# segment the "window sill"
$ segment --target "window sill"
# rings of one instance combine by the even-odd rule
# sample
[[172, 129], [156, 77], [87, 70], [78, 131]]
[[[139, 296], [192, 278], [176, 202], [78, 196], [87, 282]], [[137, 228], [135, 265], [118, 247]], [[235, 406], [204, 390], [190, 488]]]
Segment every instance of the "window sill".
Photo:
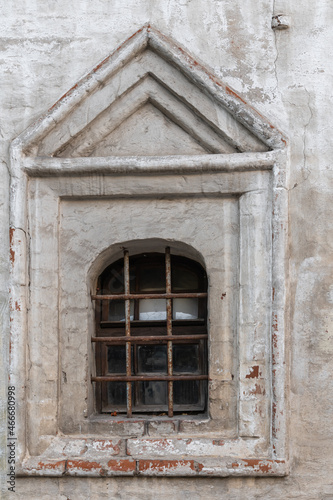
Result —
[[127, 476], [213, 476], [221, 477], [232, 476], [284, 476], [288, 474], [288, 463], [284, 460], [273, 460], [267, 457], [249, 458], [239, 454], [234, 455], [231, 450], [238, 451], [242, 448], [246, 455], [249, 450], [245, 450], [243, 440], [185, 439], [114, 439], [110, 440], [85, 438], [55, 438], [54, 442], [43, 456], [26, 458], [17, 470], [17, 476], [50, 476], [54, 477], [69, 476], [92, 477]]

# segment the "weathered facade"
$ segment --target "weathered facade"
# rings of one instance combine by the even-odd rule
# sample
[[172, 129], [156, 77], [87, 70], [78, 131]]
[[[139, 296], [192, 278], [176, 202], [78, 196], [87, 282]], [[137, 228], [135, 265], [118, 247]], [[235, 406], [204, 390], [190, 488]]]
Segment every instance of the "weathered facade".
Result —
[[[326, 140], [330, 119], [331, 72], [326, 54], [331, 35], [329, 29], [333, 12], [327, 1], [302, 6], [302, 12], [283, 2], [188, 2], [94, 3], [20, 3], [3, 7], [3, 44], [2, 143], [1, 267], [2, 371], [1, 442], [4, 495], [20, 498], [213, 498], [333, 498], [332, 461], [332, 367], [331, 196], [330, 141]], [[95, 398], [96, 387], [94, 301], [99, 273], [122, 255], [124, 246], [131, 255], [170, 249], [172, 254], [193, 259], [205, 268], [208, 279], [208, 400], [204, 414], [171, 416], [97, 414]], [[8, 387], [15, 387], [15, 447], [8, 433]], [[8, 490], [9, 459], [12, 447], [15, 451], [15, 493]]]

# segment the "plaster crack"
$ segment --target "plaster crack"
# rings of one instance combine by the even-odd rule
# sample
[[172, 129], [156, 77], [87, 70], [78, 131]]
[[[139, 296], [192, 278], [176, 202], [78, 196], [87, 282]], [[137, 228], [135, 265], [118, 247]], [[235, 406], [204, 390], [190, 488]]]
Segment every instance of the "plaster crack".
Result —
[[8, 177], [10, 181], [11, 178], [11, 174], [9, 166], [7, 162], [3, 160], [2, 162], [5, 166], [8, 173]]

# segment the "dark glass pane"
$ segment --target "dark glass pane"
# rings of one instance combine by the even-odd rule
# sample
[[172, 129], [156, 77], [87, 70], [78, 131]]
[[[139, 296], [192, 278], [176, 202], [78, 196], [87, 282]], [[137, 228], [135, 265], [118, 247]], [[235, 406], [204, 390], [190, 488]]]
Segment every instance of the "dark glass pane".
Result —
[[198, 373], [199, 369], [199, 348], [198, 344], [187, 344], [181, 345], [173, 344], [173, 367], [175, 373], [180, 372], [180, 373], [187, 372], [194, 373]]
[[142, 400], [142, 405], [167, 405], [167, 382], [161, 381], [146, 381], [139, 383], [140, 393]]
[[113, 346], [108, 346], [107, 349], [108, 373], [120, 373], [118, 374], [126, 373], [126, 354], [125, 345], [115, 345]]
[[[109, 303], [109, 309], [108, 320], [111, 321], [125, 321], [125, 301], [123, 300], [110, 300]], [[130, 300], [130, 320], [134, 320], [134, 300]]]
[[167, 350], [166, 345], [144, 345], [142, 346], [138, 346], [138, 369], [139, 373], [167, 373]]
[[166, 287], [165, 264], [161, 262], [160, 266], [155, 264], [148, 267], [146, 265], [142, 267], [140, 273], [140, 277], [139, 290], [143, 292], [160, 290], [164, 291]]
[[118, 382], [109, 382], [107, 383], [108, 405], [122, 405], [126, 406], [126, 382], [120, 382], [116, 381]]
[[199, 381], [175, 381], [173, 385], [174, 400], [174, 404], [185, 405], [193, 405], [199, 403]]
[[199, 282], [197, 273], [191, 270], [185, 268], [181, 266], [174, 265], [172, 268], [172, 290], [175, 291], [187, 290], [190, 291], [197, 291], [199, 287]]
[[[125, 289], [124, 281], [124, 277], [123, 258], [122, 260], [110, 266], [105, 270], [101, 276], [101, 288], [102, 286], [101, 294], [113, 294], [124, 293]], [[131, 292], [135, 291], [135, 267], [130, 266], [129, 272], [130, 284], [130, 288]]]
[[124, 278], [123, 267], [117, 266], [110, 269], [105, 278], [103, 285], [103, 293], [106, 294], [124, 293]]

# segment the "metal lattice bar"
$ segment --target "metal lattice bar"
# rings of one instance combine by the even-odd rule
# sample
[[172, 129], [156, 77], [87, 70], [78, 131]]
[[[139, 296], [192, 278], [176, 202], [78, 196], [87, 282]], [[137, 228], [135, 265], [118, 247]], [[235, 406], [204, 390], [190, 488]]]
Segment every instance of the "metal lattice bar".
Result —
[[[126, 344], [126, 376], [130, 378], [132, 373], [131, 360], [131, 345], [130, 338], [131, 334], [130, 327], [130, 299], [127, 298], [125, 301], [125, 334], [129, 341]], [[130, 292], [130, 287], [129, 264], [129, 252], [125, 248], [124, 253], [124, 273], [125, 289], [125, 293], [127, 296]], [[132, 384], [128, 381], [126, 386], [127, 404], [127, 416], [130, 417], [132, 416]]]
[[147, 293], [142, 294], [138, 293], [119, 294], [105, 295], [91, 295], [92, 300], [113, 300], [148, 299], [161, 299], [184, 298], [207, 298], [207, 292], [197, 293], [173, 293], [151, 293], [147, 294]]
[[[167, 360], [168, 376], [172, 377], [173, 373], [172, 344], [172, 298], [167, 298], [166, 301], [167, 323], [167, 335], [170, 339], [167, 343]], [[166, 277], [166, 294], [171, 294], [171, 266], [170, 249], [168, 246], [165, 251]], [[171, 417], [173, 416], [173, 383], [172, 379], [169, 379], [168, 386], [168, 416]]]
[[197, 380], [208, 380], [210, 376], [206, 375], [151, 375], [153, 376], [147, 375], [136, 375], [131, 376], [117, 375], [109, 376], [100, 376], [92, 377], [91, 380], [93, 382], [97, 382], [120, 381], [124, 382], [147, 381], [174, 381]]
[[109, 343], [132, 342], [130, 343], [143, 342], [141, 341], [148, 342], [163, 341], [167, 342], [170, 340], [180, 341], [191, 340], [207, 339], [209, 335], [205, 334], [193, 334], [191, 335], [173, 335], [169, 336], [165, 335], [136, 336], [132, 336], [129, 338], [125, 336], [105, 337], [92, 337], [91, 340], [93, 342], [105, 342]]

